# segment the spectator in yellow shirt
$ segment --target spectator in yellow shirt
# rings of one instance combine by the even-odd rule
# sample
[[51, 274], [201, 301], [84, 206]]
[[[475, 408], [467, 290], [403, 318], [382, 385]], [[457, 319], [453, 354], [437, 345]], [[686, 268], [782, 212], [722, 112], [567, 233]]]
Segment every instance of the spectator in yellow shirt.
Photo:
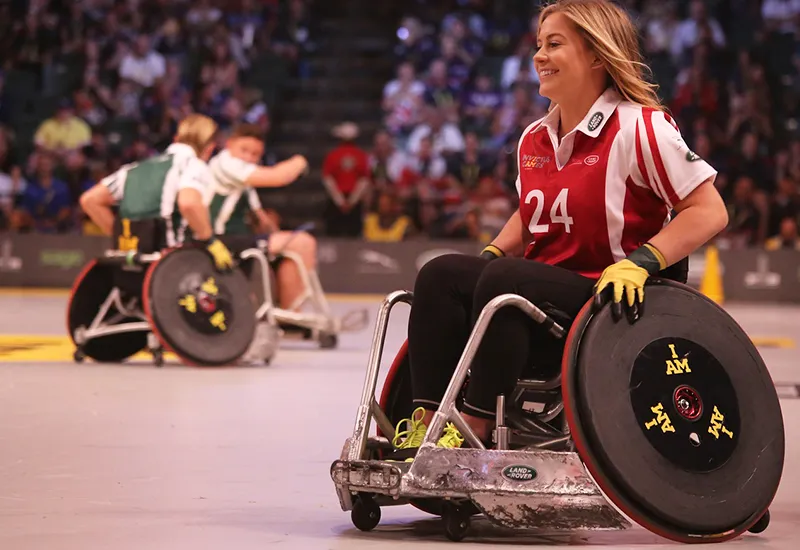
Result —
[[61, 158], [76, 150], [83, 148], [91, 143], [92, 134], [89, 125], [74, 114], [74, 108], [70, 99], [63, 99], [59, 104], [56, 114], [42, 123], [37, 130], [33, 140], [37, 147]]
[[413, 234], [413, 226], [409, 217], [402, 213], [402, 207], [396, 195], [390, 191], [384, 191], [378, 196], [376, 211], [368, 214], [365, 218], [363, 236], [366, 241], [373, 242], [400, 242]]

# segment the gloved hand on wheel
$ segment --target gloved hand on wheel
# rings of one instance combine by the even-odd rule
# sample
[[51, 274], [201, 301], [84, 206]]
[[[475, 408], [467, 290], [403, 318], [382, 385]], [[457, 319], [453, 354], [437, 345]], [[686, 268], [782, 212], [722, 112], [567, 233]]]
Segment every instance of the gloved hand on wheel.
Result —
[[230, 251], [223, 242], [214, 237], [205, 241], [201, 241], [205, 248], [211, 255], [214, 261], [216, 268], [220, 271], [227, 271], [233, 268], [234, 262], [232, 255]]
[[616, 322], [622, 318], [623, 302], [623, 294], [625, 299], [627, 319], [632, 323], [639, 319], [643, 313], [644, 295], [644, 286], [648, 277], [657, 273], [667, 267], [665, 259], [659, 250], [651, 244], [647, 243], [631, 253], [628, 257], [613, 264], [605, 269], [594, 287], [595, 293], [594, 306], [598, 309], [604, 305], [610, 296], [612, 300], [612, 316]]

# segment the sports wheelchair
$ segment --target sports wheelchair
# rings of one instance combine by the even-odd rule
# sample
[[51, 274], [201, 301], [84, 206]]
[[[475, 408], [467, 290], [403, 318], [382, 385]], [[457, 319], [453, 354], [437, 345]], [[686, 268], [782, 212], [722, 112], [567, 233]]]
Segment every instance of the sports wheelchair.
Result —
[[[219, 237], [241, 261], [241, 267], [259, 293], [257, 298], [260, 304], [256, 317], [260, 320], [267, 320], [268, 324], [262, 325], [262, 333], [256, 335], [256, 341], [278, 342], [286, 333], [299, 334], [303, 339], [316, 341], [321, 349], [332, 349], [337, 347], [339, 335], [343, 332], [357, 331], [366, 327], [367, 319], [367, 309], [349, 311], [342, 319], [334, 316], [326, 297], [316, 271], [307, 269], [301, 257], [290, 250], [283, 250], [270, 254], [267, 238], [245, 235], [226, 235]], [[293, 262], [303, 283], [304, 291], [290, 310], [277, 307], [273, 294], [274, 281], [272, 276], [282, 262]], [[262, 257], [268, 259], [268, 264], [263, 264]], [[254, 349], [262, 346], [254, 343]], [[298, 231], [308, 228], [303, 225]], [[256, 250], [261, 254], [253, 254]]]
[[[393, 361], [379, 398], [375, 398], [390, 311], [397, 303], [413, 303], [412, 293], [400, 290], [387, 296], [380, 307], [354, 430], [329, 470], [341, 505], [357, 528], [367, 532], [379, 524], [382, 506], [409, 504], [442, 518], [446, 536], [455, 542], [465, 538], [473, 516], [481, 514], [497, 528], [538, 532], [629, 529], [633, 522], [662, 537], [685, 543], [727, 541], [749, 531], [757, 534], [768, 527], [770, 506], [782, 476], [785, 442], [780, 404], [768, 370], [750, 338], [722, 308], [684, 283], [663, 277], [653, 277], [647, 282], [645, 310], [637, 322], [614, 321], [609, 303], [597, 309], [590, 300], [573, 319], [558, 311], [545, 311], [513, 293], [496, 297], [480, 313], [446, 392], [413, 462], [389, 461], [396, 423], [412, 414], [409, 363], [405, 343]], [[498, 396], [492, 449], [486, 449], [458, 411], [473, 358], [493, 315], [502, 307], [518, 307], [564, 343], [561, 367], [551, 379], [521, 379], [512, 395]], [[454, 449], [436, 447], [447, 422], [453, 422], [465, 438], [465, 447]], [[377, 435], [369, 435], [373, 418], [377, 425]]]
[[[221, 366], [237, 362], [251, 349], [258, 322], [257, 307], [247, 292], [248, 280], [239, 268], [223, 274], [216, 270], [209, 252], [189, 244], [176, 247], [167, 246], [167, 226], [163, 220], [119, 220], [115, 222], [114, 237], [117, 247], [88, 262], [74, 281], [67, 309], [67, 330], [75, 346], [74, 359], [79, 363], [88, 357], [98, 362], [122, 362], [142, 351], [149, 350], [157, 367], [163, 365], [165, 350], [173, 351], [183, 363], [199, 366]], [[259, 250], [243, 251], [243, 257], [258, 261], [267, 269], [268, 262]]]

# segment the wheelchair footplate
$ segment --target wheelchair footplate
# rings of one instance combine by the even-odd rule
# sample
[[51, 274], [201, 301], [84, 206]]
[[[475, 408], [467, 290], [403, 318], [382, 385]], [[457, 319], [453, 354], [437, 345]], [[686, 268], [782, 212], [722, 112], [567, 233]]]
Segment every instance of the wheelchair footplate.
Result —
[[586, 472], [577, 453], [546, 451], [507, 451], [465, 448], [449, 449], [426, 446], [421, 448], [413, 462], [396, 462], [384, 460], [338, 460], [331, 466], [331, 476], [337, 488], [343, 510], [354, 510], [352, 495], [362, 499], [383, 496], [380, 505], [403, 504], [419, 499], [440, 499], [450, 501], [468, 500], [494, 525], [510, 529], [549, 532], [556, 530], [618, 530], [630, 528], [630, 523], [611, 506]]

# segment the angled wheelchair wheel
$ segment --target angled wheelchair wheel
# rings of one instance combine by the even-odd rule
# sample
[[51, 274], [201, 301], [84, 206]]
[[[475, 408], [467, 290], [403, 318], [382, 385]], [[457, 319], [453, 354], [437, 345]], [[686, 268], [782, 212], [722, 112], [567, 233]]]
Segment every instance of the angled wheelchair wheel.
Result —
[[217, 271], [209, 254], [204, 250], [189, 247], [170, 250], [148, 268], [143, 287], [143, 300], [145, 313], [164, 347], [174, 352], [185, 363], [197, 366], [220, 366], [233, 364], [244, 355], [253, 340], [256, 324], [253, 306], [248, 293], [248, 281], [239, 269], [224, 274]]
[[645, 313], [633, 326], [626, 321], [614, 322], [608, 305], [594, 314], [589, 303], [580, 312], [568, 336], [562, 364], [563, 397], [569, 426], [581, 459], [608, 498], [639, 525], [670, 540], [687, 543], [720, 542], [737, 537], [754, 526], [766, 513], [779, 485], [784, 462], [785, 438], [780, 404], [770, 374], [750, 338], [722, 308], [688, 286], [656, 278], [645, 289]]
[[[410, 365], [408, 353], [408, 342], [405, 340], [394, 359], [384, 383], [379, 400], [379, 405], [394, 426], [403, 419], [410, 418], [414, 408], [412, 396], [410, 373]], [[444, 505], [446, 501], [435, 499], [416, 499], [410, 502], [416, 508], [424, 512], [437, 516], [442, 516], [444, 512]], [[464, 508], [472, 515], [477, 514], [477, 510], [474, 506], [468, 505]], [[460, 405], [463, 400], [463, 392], [456, 403]], [[377, 432], [379, 436], [386, 436], [379, 428]], [[383, 458], [382, 452], [379, 456]]]
[[[147, 347], [147, 332], [142, 331], [112, 334], [92, 338], [80, 345], [76, 340], [76, 332], [81, 329], [88, 329], [99, 313], [103, 304], [115, 286], [115, 266], [98, 264], [97, 260], [91, 260], [82, 270], [73, 283], [67, 308], [67, 331], [76, 348], [76, 358], [89, 357], [95, 361], [112, 363], [124, 361]], [[138, 318], [124, 317], [111, 321], [112, 316], [120, 314], [113, 306], [105, 316], [103, 321], [114, 325], [140, 321]]]

